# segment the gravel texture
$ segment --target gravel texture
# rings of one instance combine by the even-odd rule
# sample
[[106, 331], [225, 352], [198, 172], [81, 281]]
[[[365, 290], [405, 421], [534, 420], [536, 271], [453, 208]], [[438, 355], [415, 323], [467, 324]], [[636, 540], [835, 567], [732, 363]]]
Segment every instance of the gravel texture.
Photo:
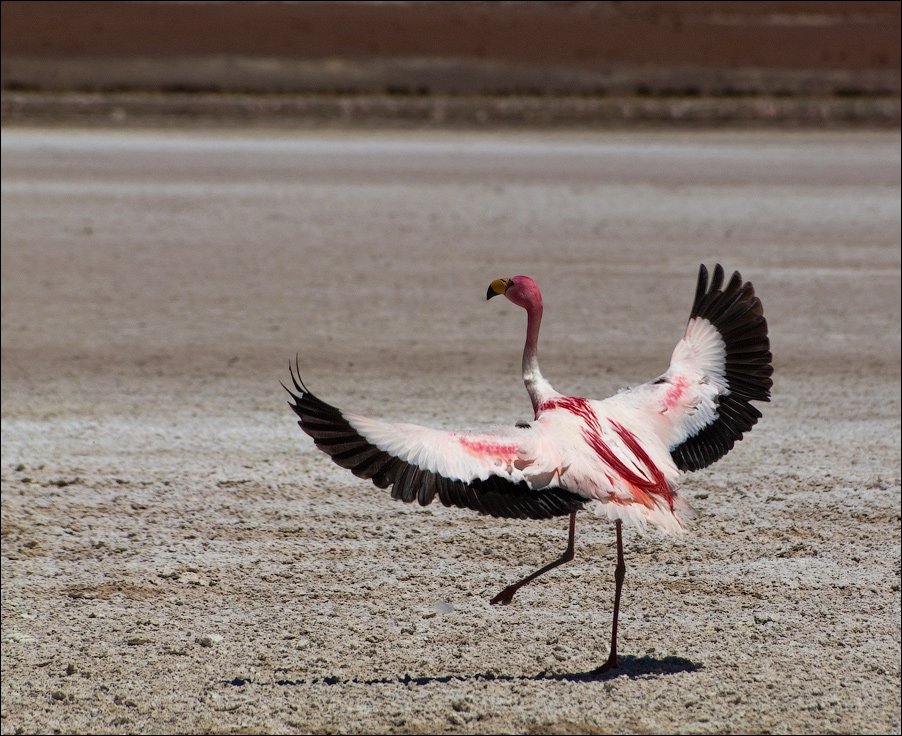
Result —
[[[551, 134], [204, 132], [4, 129], [2, 140], [2, 732], [593, 732], [900, 732], [900, 144], [898, 132], [740, 132]], [[330, 463], [296, 427], [280, 385], [297, 350], [306, 381], [323, 399], [358, 413], [458, 429], [529, 418], [519, 367], [525, 319], [519, 309], [483, 295], [492, 278], [526, 272], [544, 287], [546, 310], [540, 347], [544, 371], [560, 391], [599, 398], [661, 372], [686, 321], [698, 263], [717, 261], [754, 282], [769, 321], [776, 369], [773, 399], [757, 428], [717, 465], [686, 477], [683, 492], [699, 512], [690, 534], [678, 540], [625, 530], [627, 573], [621, 617], [621, 668], [604, 679], [583, 676], [606, 658], [613, 593], [614, 535], [610, 522], [579, 514], [576, 560], [523, 589], [510, 607], [491, 607], [487, 600], [508, 583], [561, 554], [567, 521], [510, 522], [440, 507], [406, 506]]]

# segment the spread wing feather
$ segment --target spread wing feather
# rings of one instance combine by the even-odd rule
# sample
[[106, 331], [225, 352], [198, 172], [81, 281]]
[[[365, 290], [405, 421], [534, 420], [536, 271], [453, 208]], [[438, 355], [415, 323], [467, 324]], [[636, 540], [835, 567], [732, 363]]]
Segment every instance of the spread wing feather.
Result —
[[674, 462], [681, 470], [693, 471], [706, 467], [723, 456], [755, 425], [761, 414], [751, 401], [769, 401], [773, 370], [767, 326], [760, 300], [755, 296], [754, 287], [735, 272], [724, 287], [724, 270], [717, 264], [709, 281], [706, 266], [700, 267], [695, 297], [684, 336], [674, 349], [669, 369], [655, 381], [618, 394], [608, 401], [633, 409], [639, 421], [652, 428], [668, 447]]
[[411, 424], [394, 424], [346, 414], [318, 398], [305, 387], [296, 366], [290, 367], [294, 391], [286, 387], [293, 399], [288, 403], [299, 418], [298, 424], [334, 462], [383, 489], [390, 487], [392, 497], [408, 503], [415, 501], [424, 506], [430, 504], [437, 496], [443, 505], [472, 509], [495, 517], [540, 519], [564, 515], [583, 507], [587, 500], [562, 488], [554, 482], [553, 461], [541, 459], [537, 452], [542, 447], [541, 428], [535, 426], [481, 433], [445, 432]]

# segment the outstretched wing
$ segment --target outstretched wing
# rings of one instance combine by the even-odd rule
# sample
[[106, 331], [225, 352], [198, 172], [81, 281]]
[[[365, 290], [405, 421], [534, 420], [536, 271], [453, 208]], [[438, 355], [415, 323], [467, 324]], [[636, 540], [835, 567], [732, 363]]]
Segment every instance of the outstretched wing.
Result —
[[388, 423], [345, 413], [314, 396], [302, 382], [295, 367], [291, 373], [295, 391], [286, 388], [292, 396], [290, 405], [299, 418], [299, 425], [334, 462], [382, 488], [392, 487], [392, 498], [427, 506], [437, 496], [444, 505], [471, 509], [497, 517], [537, 519], [565, 515], [582, 507], [587, 500], [560, 487], [558, 483], [559, 474], [553, 445], [538, 426], [480, 433], [446, 432], [411, 424]]
[[724, 288], [724, 269], [717, 264], [709, 284], [707, 268], [700, 266], [696, 294], [684, 336], [674, 349], [668, 370], [656, 380], [617, 395], [610, 400], [623, 408], [631, 408], [642, 414], [638, 418], [666, 444], [677, 467], [691, 471], [706, 467], [722, 457], [755, 425], [761, 414], [751, 401], [769, 401], [773, 369], [766, 321], [760, 300], [756, 297], [753, 286], [735, 272]]

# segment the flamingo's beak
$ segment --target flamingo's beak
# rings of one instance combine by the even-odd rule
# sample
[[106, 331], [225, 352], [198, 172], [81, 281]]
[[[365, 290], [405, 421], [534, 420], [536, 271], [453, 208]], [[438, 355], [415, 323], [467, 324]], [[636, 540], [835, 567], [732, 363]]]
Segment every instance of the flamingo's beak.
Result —
[[488, 300], [495, 296], [504, 294], [508, 285], [508, 280], [500, 278], [492, 281], [488, 288], [486, 298]]

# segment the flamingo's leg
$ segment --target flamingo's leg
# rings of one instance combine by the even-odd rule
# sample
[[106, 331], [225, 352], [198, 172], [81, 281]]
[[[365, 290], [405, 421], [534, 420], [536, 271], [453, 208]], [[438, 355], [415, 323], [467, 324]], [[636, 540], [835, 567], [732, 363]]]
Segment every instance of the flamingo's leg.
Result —
[[490, 600], [490, 604], [500, 604], [505, 605], [511, 602], [515, 593], [522, 587], [543, 574], [558, 566], [574, 559], [575, 524], [576, 512], [570, 512], [568, 545], [563, 555], [558, 559], [548, 564], [517, 582], [508, 586]]
[[625, 576], [626, 568], [623, 555], [621, 528], [622, 524], [621, 520], [616, 520], [617, 548], [617, 564], [615, 570], [615, 580], [616, 584], [610, 653], [606, 662], [594, 670], [591, 674], [601, 674], [617, 667], [618, 663], [617, 652], [617, 629], [622, 587]]

